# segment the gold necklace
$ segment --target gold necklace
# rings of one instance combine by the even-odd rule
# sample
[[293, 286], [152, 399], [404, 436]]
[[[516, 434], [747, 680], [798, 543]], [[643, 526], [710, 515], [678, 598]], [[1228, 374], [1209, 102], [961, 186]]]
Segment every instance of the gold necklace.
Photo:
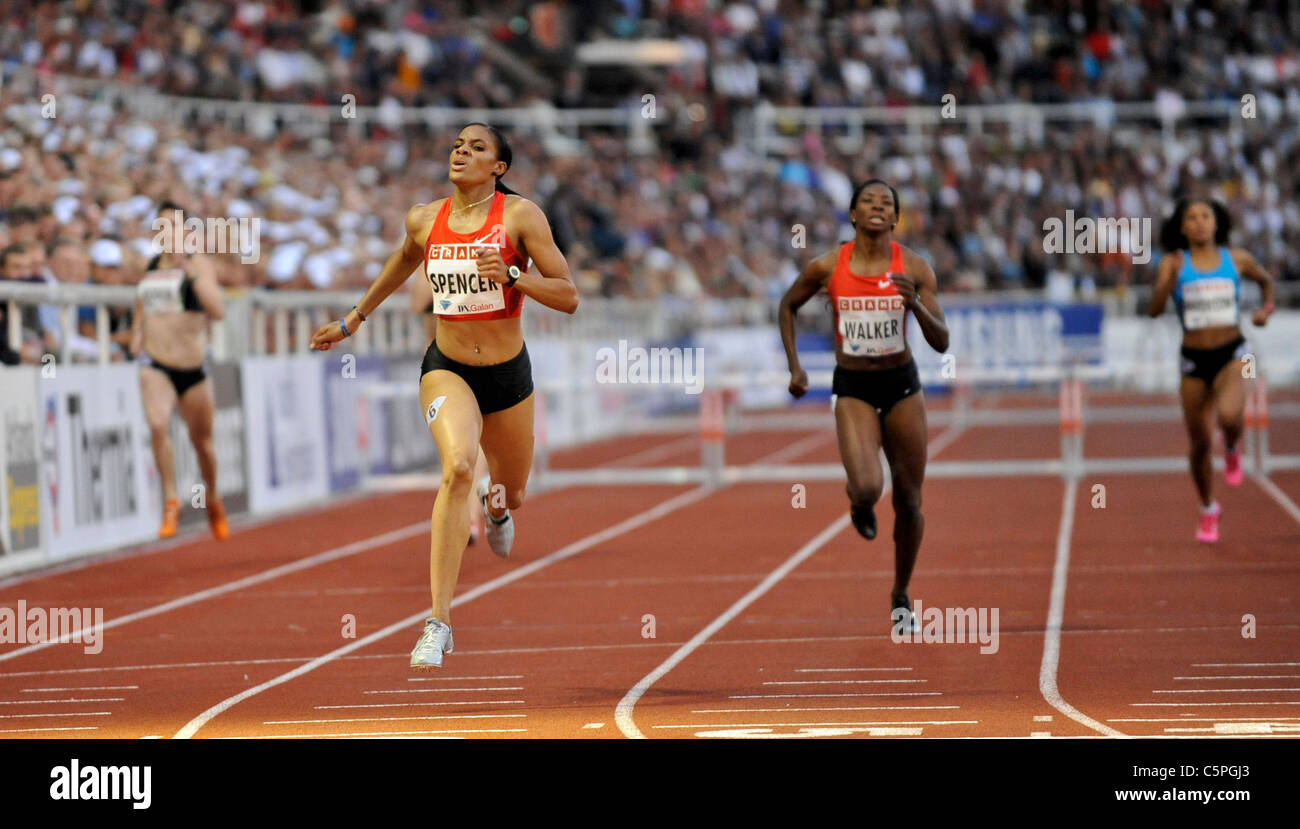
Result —
[[474, 207], [487, 201], [495, 196], [495, 191], [486, 197], [469, 205], [459, 208], [452, 208], [450, 213], [454, 214], [464, 212]]

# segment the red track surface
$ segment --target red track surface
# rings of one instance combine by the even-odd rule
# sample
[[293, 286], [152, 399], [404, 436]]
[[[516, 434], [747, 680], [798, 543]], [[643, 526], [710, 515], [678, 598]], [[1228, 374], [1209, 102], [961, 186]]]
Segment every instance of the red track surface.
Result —
[[[1056, 679], [1061, 707], [1078, 711], [1078, 722], [1051, 705], [1039, 685], [1066, 484], [1058, 478], [933, 478], [925, 484], [927, 529], [911, 592], [926, 607], [998, 608], [998, 650], [983, 654], [979, 644], [898, 644], [888, 637], [892, 510], [887, 496], [879, 507], [881, 538], [867, 543], [847, 527], [842, 483], [808, 482], [806, 508], [791, 507], [791, 482], [720, 488], [632, 486], [568, 489], [533, 495], [519, 513], [515, 550], [505, 563], [481, 546], [467, 550], [453, 619], [457, 648], [439, 674], [414, 675], [406, 667], [418, 620], [382, 637], [373, 634], [427, 609], [429, 492], [356, 498], [275, 520], [244, 521], [224, 545], [196, 535], [166, 548], [0, 583], [0, 606], [104, 607], [103, 653], [87, 654], [79, 644], [54, 645], [10, 657], [20, 645], [0, 645], [0, 737], [133, 737], [174, 735], [211, 707], [310, 663], [313, 668], [228, 706], [196, 730], [198, 737], [361, 735], [620, 737], [615, 709], [629, 691], [676, 654], [672, 668], [646, 687], [625, 721], [648, 737], [851, 735], [967, 736], [1199, 735], [1248, 730], [1300, 734], [1300, 522], [1251, 478], [1237, 490], [1216, 483], [1224, 511], [1220, 545], [1194, 542], [1195, 500], [1187, 474], [1131, 474], [1078, 481]], [[936, 460], [1047, 458], [1060, 454], [1057, 428], [975, 426], [943, 438]], [[697, 464], [698, 445], [669, 436], [623, 439], [555, 454], [555, 466]], [[1088, 457], [1183, 455], [1186, 441], [1176, 423], [1093, 425], [1083, 441]], [[728, 463], [753, 463], [805, 437], [804, 452], [784, 462], [836, 462], [831, 417], [822, 432], [748, 433], [727, 440]], [[768, 576], [837, 521], [842, 527], [779, 580]], [[549, 559], [553, 553], [639, 515], [643, 523]], [[1270, 477], [1285, 496], [1300, 502], [1300, 471]], [[1093, 485], [1106, 486], [1106, 508], [1093, 508]], [[706, 638], [696, 637], [731, 608], [736, 612]], [[1255, 617], [1255, 638], [1241, 635], [1246, 614]], [[348, 614], [355, 618], [356, 638], [342, 636]], [[671, 500], [672, 510], [647, 518], [644, 513]], [[120, 622], [171, 601], [175, 606]], [[1140, 402], [1107, 397], [1107, 406]]]

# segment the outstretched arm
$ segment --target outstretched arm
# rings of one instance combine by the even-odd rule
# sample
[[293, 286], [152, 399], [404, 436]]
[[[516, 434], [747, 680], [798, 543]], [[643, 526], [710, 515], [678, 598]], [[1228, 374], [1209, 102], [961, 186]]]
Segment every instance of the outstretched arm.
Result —
[[[349, 311], [344, 318], [349, 334], [357, 331], [362, 322], [361, 316], [368, 316], [407, 279], [424, 258], [423, 241], [416, 238], [424, 226], [423, 205], [417, 205], [408, 212], [406, 219], [406, 232], [402, 245], [388, 258], [379, 275], [367, 291], [355, 309]], [[338, 321], [332, 321], [316, 331], [311, 340], [311, 349], [325, 351], [346, 337]]]

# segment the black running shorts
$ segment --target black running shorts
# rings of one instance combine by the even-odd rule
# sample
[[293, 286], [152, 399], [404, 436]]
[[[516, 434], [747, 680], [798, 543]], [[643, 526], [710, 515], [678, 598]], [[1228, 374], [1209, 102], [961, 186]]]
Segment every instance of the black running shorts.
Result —
[[526, 399], [533, 391], [530, 359], [525, 345], [515, 357], [503, 363], [480, 366], [466, 365], [450, 359], [439, 351], [435, 340], [429, 347], [423, 359], [421, 376], [435, 370], [450, 371], [463, 379], [474, 394], [482, 416], [509, 408]]
[[1211, 386], [1215, 379], [1224, 366], [1246, 353], [1246, 342], [1243, 336], [1239, 336], [1231, 342], [1217, 348], [1209, 349], [1194, 349], [1185, 347], [1181, 348], [1181, 371], [1183, 375], [1199, 379]]
[[834, 369], [832, 391], [834, 395], [862, 400], [874, 408], [884, 417], [901, 400], [921, 390], [919, 374], [914, 360], [910, 360], [907, 364], [893, 368], [880, 370], [851, 370], [838, 366]]

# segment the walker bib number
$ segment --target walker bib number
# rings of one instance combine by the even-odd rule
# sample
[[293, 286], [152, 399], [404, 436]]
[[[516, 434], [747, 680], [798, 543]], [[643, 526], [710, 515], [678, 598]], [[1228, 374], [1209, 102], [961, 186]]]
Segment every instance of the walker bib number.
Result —
[[1213, 327], [1238, 325], [1235, 282], [1227, 279], [1202, 279], [1186, 283], [1182, 286], [1184, 326], [1188, 330], [1196, 330]]
[[179, 313], [184, 309], [181, 295], [181, 286], [184, 276], [183, 272], [178, 269], [155, 272], [142, 279], [138, 285], [137, 291], [145, 314]]
[[837, 304], [839, 332], [844, 353], [851, 356], [882, 356], [901, 352], [905, 349], [904, 336], [905, 305], [900, 296], [882, 296], [878, 297], [841, 297]]
[[456, 244], [430, 244], [426, 266], [426, 275], [432, 288], [435, 314], [446, 316], [475, 314], [506, 309], [502, 285], [478, 275], [476, 260], [477, 252], [481, 245], [456, 243]]

